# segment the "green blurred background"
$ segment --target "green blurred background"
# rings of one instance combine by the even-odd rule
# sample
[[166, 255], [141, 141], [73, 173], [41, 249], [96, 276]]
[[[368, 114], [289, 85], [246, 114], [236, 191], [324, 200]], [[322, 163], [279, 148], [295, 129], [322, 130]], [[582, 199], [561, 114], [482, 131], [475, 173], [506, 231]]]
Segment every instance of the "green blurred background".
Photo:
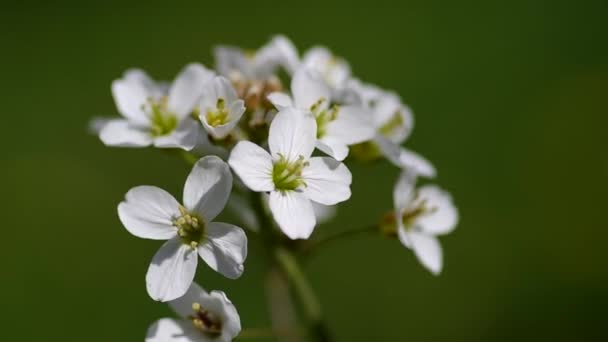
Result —
[[[432, 277], [400, 243], [369, 235], [337, 243], [313, 256], [306, 265], [336, 341], [607, 341], [608, 303], [608, 226], [605, 222], [608, 167], [606, 123], [608, 91], [608, 1], [412, 1], [368, 3], [309, 1], [292, 4], [285, 2], [207, 2], [107, 1], [96, 3], [41, 1], [3, 1], [0, 10], [2, 117], [2, 245], [0, 249], [1, 341], [141, 341], [150, 322], [171, 314], [170, 309], [147, 298], [144, 277], [149, 260], [160, 244], [129, 236], [118, 220], [115, 207], [132, 185], [155, 184], [179, 195], [189, 169], [177, 160], [155, 150], [108, 149], [85, 129], [91, 116], [117, 115], [110, 93], [110, 83], [129, 67], [142, 67], [156, 78], [171, 79], [186, 62], [199, 61], [211, 66], [211, 47], [219, 42], [257, 48], [276, 32], [288, 35], [301, 51], [315, 44], [324, 44], [349, 60], [357, 77], [398, 91], [416, 113], [416, 127], [408, 145], [431, 159], [439, 169], [438, 183], [452, 192], [462, 216], [457, 231], [441, 239], [445, 249], [445, 270], [439, 278]], [[353, 199], [341, 207], [336, 222], [318, 228], [319, 234], [330, 234], [375, 222], [391, 205], [391, 190], [398, 171], [384, 162], [364, 167], [354, 163]], [[239, 308], [244, 327], [260, 327], [269, 324], [262, 286], [263, 270], [256, 245], [252, 245], [244, 276], [236, 282], [225, 279], [200, 266], [197, 279], [207, 288], [225, 290]]]

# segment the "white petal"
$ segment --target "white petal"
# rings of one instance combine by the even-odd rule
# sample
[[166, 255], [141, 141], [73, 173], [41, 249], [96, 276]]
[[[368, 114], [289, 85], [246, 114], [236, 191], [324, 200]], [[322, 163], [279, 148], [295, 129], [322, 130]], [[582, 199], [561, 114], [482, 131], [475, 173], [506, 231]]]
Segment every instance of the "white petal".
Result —
[[352, 181], [352, 174], [344, 164], [328, 157], [314, 157], [309, 160], [309, 165], [302, 170], [302, 176], [306, 184], [302, 191], [310, 200], [326, 205], [334, 205], [350, 198], [351, 194], [350, 185]]
[[124, 121], [122, 120], [116, 120], [112, 118], [102, 117], [93, 117], [89, 122], [87, 126], [88, 130], [89, 133], [93, 134], [98, 135], [105, 126], [109, 123], [113, 121]]
[[270, 125], [268, 142], [271, 154], [276, 158], [278, 154], [284, 155], [288, 160], [295, 161], [301, 156], [305, 158], [309, 158], [315, 148], [316, 134], [316, 122], [312, 115], [306, 114], [294, 109], [284, 109], [277, 113]]
[[185, 118], [174, 131], [167, 135], [154, 138], [154, 146], [160, 148], [179, 148], [188, 151], [192, 150], [196, 144], [198, 140], [200, 129], [195, 121], [190, 118]]
[[113, 81], [112, 86], [112, 94], [118, 110], [122, 115], [134, 124], [144, 126], [150, 122], [142, 109], [142, 105], [146, 103], [147, 99], [152, 96], [148, 88], [150, 86], [141, 78], [129, 77]]
[[218, 97], [224, 99], [227, 104], [232, 103], [238, 99], [237, 94], [230, 81], [224, 77], [218, 76], [213, 79], [213, 84], [215, 88], [215, 91]]
[[167, 192], [157, 187], [151, 186], [138, 186], [128, 191], [126, 195], [126, 201], [121, 202], [118, 207], [118, 214], [121, 221], [127, 230], [132, 234], [139, 237], [149, 239], [164, 240], [172, 238], [176, 235], [176, 230], [171, 221], [179, 215], [179, 203]]
[[216, 156], [206, 156], [197, 161], [190, 173], [185, 183], [183, 195], [183, 201], [184, 205], [188, 211], [199, 213], [206, 222], [210, 222], [222, 211], [226, 204], [230, 195], [232, 187], [232, 176], [228, 164]]
[[169, 318], [164, 318], [155, 322], [148, 330], [146, 335], [145, 342], [200, 342], [200, 333], [198, 333], [191, 322], [177, 320]]
[[174, 237], [163, 245], [154, 256], [146, 275], [146, 282], [148, 293], [152, 299], [164, 302], [173, 300], [185, 294], [194, 279], [198, 259], [196, 251], [189, 246], [184, 244], [179, 237]]
[[206, 236], [207, 241], [198, 248], [199, 255], [211, 268], [228, 278], [233, 279], [239, 278], [244, 270], [243, 264], [247, 256], [247, 238], [243, 230], [236, 226], [230, 224], [213, 222], [207, 226]]
[[344, 60], [333, 55], [327, 48], [318, 46], [309, 49], [303, 58], [302, 65], [307, 68], [318, 71], [330, 84], [332, 87], [339, 88], [343, 86], [351, 74], [349, 65]]
[[430, 178], [434, 178], [436, 175], [436, 170], [432, 163], [420, 155], [410, 150], [401, 147], [399, 159], [403, 168], [420, 176]]
[[401, 153], [401, 147], [397, 144], [394, 143], [385, 137], [380, 135], [376, 135], [373, 140], [376, 144], [382, 153], [387, 159], [389, 161], [396, 166], [401, 168], [402, 164], [400, 159]]
[[148, 133], [141, 129], [133, 126], [126, 120], [112, 120], [107, 122], [106, 122], [99, 132], [99, 137], [104, 144], [108, 146], [131, 147], [144, 147], [150, 145], [152, 141], [152, 139]]
[[317, 140], [315, 144], [316, 148], [328, 155], [339, 161], [342, 161], [348, 156], [349, 150], [348, 146], [341, 141], [338, 140], [331, 137], [324, 137], [323, 139]]
[[408, 234], [412, 244], [412, 248], [416, 256], [423, 266], [436, 276], [442, 271], [442, 249], [436, 237], [415, 231], [413, 231]]
[[207, 69], [200, 64], [193, 63], [186, 66], [178, 75], [172, 85], [169, 92], [168, 108], [180, 118], [183, 118], [189, 115], [200, 98], [203, 87], [213, 76], [213, 72]]
[[213, 49], [217, 71], [221, 74], [225, 76], [229, 76], [233, 71], [239, 71], [245, 74], [245, 76], [250, 76], [248, 71], [246, 58], [242, 50], [238, 48], [230, 46], [218, 46]]
[[240, 141], [233, 149], [230, 155], [228, 162], [234, 171], [248, 188], [254, 191], [261, 192], [267, 192], [274, 189], [274, 185], [272, 178], [273, 163], [270, 154], [257, 145], [248, 141]]
[[402, 221], [401, 214], [396, 213], [397, 229], [397, 231], [398, 237], [401, 243], [406, 247], [411, 249], [412, 247], [412, 242], [410, 236], [410, 232], [407, 231], [404, 226]]
[[327, 102], [331, 100], [331, 93], [330, 89], [318, 73], [306, 68], [300, 68], [294, 74], [291, 85], [292, 94], [296, 107], [303, 110], [310, 111], [312, 106], [320, 100], [324, 98]]
[[450, 195], [436, 186], [431, 185], [427, 185], [418, 189], [418, 194], [421, 199], [426, 201], [426, 207], [434, 210], [430, 213], [422, 216], [417, 219], [416, 223], [424, 232], [435, 235], [446, 234], [454, 230], [458, 221], [458, 212], [453, 203]]
[[281, 110], [286, 108], [290, 108], [294, 106], [293, 102], [290, 96], [284, 93], [280, 92], [273, 92], [268, 95], [267, 98], [277, 109], [277, 110]]
[[283, 66], [289, 74], [293, 74], [299, 64], [299, 59], [297, 50], [291, 41], [286, 37], [281, 35], [277, 35], [272, 39], [270, 43], [273, 47], [279, 56], [279, 64]]
[[355, 106], [341, 106], [336, 119], [327, 124], [326, 131], [326, 136], [336, 139], [347, 145], [351, 145], [367, 141], [373, 138], [375, 134], [375, 130], [371, 122], [368, 117], [368, 113], [364, 108]]
[[415, 192], [415, 187], [416, 179], [415, 174], [406, 172], [402, 172], [394, 188], [393, 193], [393, 201], [394, 207], [397, 212], [401, 212], [408, 207], [414, 198]]
[[181, 318], [188, 319], [193, 312], [192, 305], [193, 303], [197, 303], [202, 304], [201, 301], [208, 300], [209, 294], [208, 292], [195, 282], [192, 282], [188, 290], [184, 295], [169, 302], [169, 305]]
[[286, 191], [284, 192], [274, 191], [270, 193], [269, 202], [269, 207], [275, 220], [285, 235], [292, 239], [307, 239], [312, 233], [316, 224], [315, 214], [310, 201], [304, 194], [294, 191]]
[[207, 119], [207, 115], [203, 113], [199, 117], [203, 126], [207, 132], [216, 139], [222, 139], [226, 137], [236, 126], [244, 113], [246, 109], [243, 100], [238, 100], [231, 103], [229, 107], [228, 121], [224, 125], [213, 126], [209, 125]]

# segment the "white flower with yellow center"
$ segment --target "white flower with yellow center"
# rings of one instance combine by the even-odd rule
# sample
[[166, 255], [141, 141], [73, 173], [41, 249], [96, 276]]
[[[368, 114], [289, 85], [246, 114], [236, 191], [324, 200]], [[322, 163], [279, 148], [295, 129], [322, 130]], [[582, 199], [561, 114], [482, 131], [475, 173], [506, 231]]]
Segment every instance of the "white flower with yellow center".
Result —
[[197, 284], [193, 282], [187, 292], [180, 298], [170, 301], [169, 304], [181, 319], [164, 318], [157, 321], [148, 329], [145, 342], [228, 342], [233, 340], [241, 331], [240, 317], [235, 307], [222, 291], [212, 291], [208, 293]]
[[225, 78], [221, 76], [216, 76], [212, 81], [207, 83], [203, 90], [199, 107], [200, 116], [199, 117], [207, 133], [216, 139], [223, 139], [234, 129], [245, 111], [244, 101], [239, 99], [231, 83]]
[[343, 59], [332, 54], [330, 50], [324, 47], [319, 46], [309, 49], [303, 56], [300, 66], [318, 72], [329, 85], [333, 89], [341, 89], [345, 84], [351, 75], [351, 70], [349, 64]]
[[278, 109], [289, 108], [295, 108], [301, 111], [312, 113], [316, 121], [317, 127], [316, 136], [317, 140], [315, 145], [318, 149], [340, 161], [344, 160], [347, 156], [349, 151], [348, 146], [360, 143], [374, 138], [375, 130], [368, 117], [368, 113], [364, 107], [357, 105], [338, 105], [332, 102], [332, 91], [318, 73], [301, 67], [294, 75], [291, 84], [292, 97], [282, 93], [271, 93], [268, 98]]
[[349, 199], [351, 195], [350, 186], [352, 179], [351, 173], [345, 165], [332, 158], [324, 157], [311, 157], [314, 148], [317, 129], [315, 120], [311, 115], [289, 108], [280, 111], [271, 122], [268, 141], [270, 153], [257, 145], [248, 141], [241, 141], [232, 150], [228, 163], [247, 187], [254, 191], [270, 193], [268, 204], [273, 217], [283, 232], [291, 239], [304, 239], [309, 237], [316, 224], [316, 220], [312, 202], [328, 205], [334, 205]]
[[452, 201], [451, 197], [448, 193], [433, 185], [426, 185], [415, 189], [415, 175], [403, 172], [395, 186], [393, 196], [397, 226], [397, 232], [399, 239], [404, 246], [412, 250], [423, 266], [436, 275], [441, 272], [443, 263], [442, 249], [437, 236], [448, 234], [454, 230], [458, 221], [458, 212]]
[[195, 146], [200, 128], [190, 115], [197, 104], [203, 88], [204, 84], [212, 78], [213, 72], [208, 70], [199, 64], [190, 64], [183, 69], [169, 88], [164, 84], [153, 81], [145, 72], [135, 69], [127, 71], [122, 79], [116, 80], [112, 83], [112, 93], [119, 112], [125, 119], [115, 119], [106, 121], [99, 129], [99, 136], [103, 143], [109, 146], [134, 147], [143, 147], [152, 145], [161, 148], [181, 148], [189, 151]]
[[126, 195], [126, 200], [118, 205], [119, 218], [125, 227], [131, 234], [145, 239], [168, 240], [159, 250], [153, 258], [146, 275], [147, 291], [154, 300], [163, 301], [172, 300], [181, 296], [186, 292], [193, 280], [197, 266], [199, 256], [214, 270], [231, 279], [240, 277], [244, 269], [243, 264], [247, 255], [247, 238], [242, 228], [229, 224], [212, 221], [223, 209], [231, 192], [232, 184], [232, 175], [228, 165], [217, 156], [207, 156], [197, 161], [186, 181], [183, 193], [183, 206], [167, 192], [159, 188], [151, 186], [139, 186], [131, 189]]
[[278, 35], [273, 37], [269, 42], [256, 51], [249, 51], [233, 46], [218, 46], [214, 49], [214, 53], [216, 62], [216, 67], [219, 73], [227, 77], [231, 77], [236, 74], [247, 79], [265, 79], [274, 75], [281, 66], [290, 73], [294, 71], [298, 63], [298, 58], [297, 51], [291, 41], [286, 36]]

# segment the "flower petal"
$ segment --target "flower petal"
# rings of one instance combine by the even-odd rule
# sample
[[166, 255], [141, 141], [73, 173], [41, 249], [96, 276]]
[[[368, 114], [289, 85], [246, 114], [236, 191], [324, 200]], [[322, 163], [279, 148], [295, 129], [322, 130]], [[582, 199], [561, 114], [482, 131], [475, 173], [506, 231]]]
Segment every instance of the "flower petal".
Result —
[[183, 194], [183, 201], [184, 205], [188, 211], [200, 214], [207, 223], [212, 221], [224, 208], [228, 200], [232, 187], [232, 176], [228, 164], [216, 156], [206, 156], [197, 161], [190, 173], [185, 184]]
[[141, 129], [133, 126], [126, 120], [112, 120], [105, 122], [98, 135], [103, 143], [108, 146], [131, 147], [144, 147], [150, 145], [152, 141], [152, 139], [148, 133]]
[[170, 318], [164, 318], [157, 321], [152, 325], [149, 328], [146, 335], [145, 342], [193, 342], [200, 341], [201, 335], [194, 327], [191, 322], [172, 319]]
[[196, 270], [198, 259], [196, 251], [189, 246], [184, 244], [179, 237], [174, 237], [163, 245], [154, 256], [146, 274], [146, 283], [148, 293], [152, 299], [164, 302], [173, 300], [184, 295], [190, 286], [194, 278]]
[[[393, 194], [393, 201], [394, 207], [396, 212], [400, 213], [408, 207], [414, 198], [415, 192], [415, 188], [416, 178], [415, 174], [403, 171], [400, 175], [398, 180], [394, 187]], [[401, 218], [398, 220], [401, 221]]]
[[185, 118], [174, 131], [167, 135], [154, 138], [154, 146], [160, 148], [179, 148], [188, 151], [192, 150], [195, 146], [199, 137], [200, 129], [195, 121], [189, 118]]
[[289, 108], [279, 111], [270, 124], [268, 143], [271, 154], [276, 158], [278, 154], [284, 155], [288, 160], [295, 161], [301, 156], [305, 158], [309, 158], [315, 148], [316, 134], [316, 123], [312, 115], [306, 114], [294, 109]]
[[437, 275], [442, 271], [442, 249], [436, 237], [421, 232], [413, 231], [408, 234], [411, 242], [411, 248], [413, 249], [414, 253], [422, 265], [429, 270], [432, 274]]
[[[135, 74], [132, 70], [126, 73], [124, 78], [113, 81], [111, 88], [113, 97], [119, 113], [136, 125], [145, 126], [149, 124], [149, 120], [142, 109], [142, 105], [146, 103], [147, 99], [152, 96], [149, 82], [153, 82], [147, 76], [143, 77], [144, 72], [138, 70]], [[138, 74], [138, 78], [133, 76]]]
[[172, 238], [176, 235], [176, 230], [173, 226], [172, 220], [179, 215], [179, 203], [167, 192], [157, 187], [151, 186], [138, 186], [128, 191], [126, 195], [126, 201], [121, 202], [118, 207], [118, 214], [121, 221], [127, 230], [132, 234], [138, 237], [149, 239], [164, 240]]
[[417, 175], [429, 178], [434, 178], [436, 175], [436, 170], [432, 163], [417, 153], [407, 149], [401, 147], [399, 159], [401, 164], [404, 169], [408, 170], [417, 174]]
[[451, 196], [446, 192], [436, 186], [431, 185], [427, 185], [418, 189], [418, 194], [420, 198], [426, 202], [426, 206], [432, 209], [432, 212], [426, 215], [423, 215], [417, 219], [416, 224], [418, 226], [426, 233], [436, 235], [440, 235], [447, 234], [454, 230], [458, 221], [458, 212], [452, 201]]
[[316, 218], [310, 200], [302, 193], [294, 191], [286, 191], [282, 192], [276, 191], [270, 192], [269, 203], [269, 207], [275, 220], [285, 235], [292, 239], [307, 239], [312, 233], [316, 224]]
[[349, 149], [347, 145], [340, 141], [331, 137], [324, 137], [323, 139], [317, 140], [315, 144], [316, 148], [328, 155], [339, 161], [343, 161], [348, 155]]
[[230, 155], [228, 162], [234, 171], [248, 188], [254, 191], [261, 192], [267, 192], [274, 190], [274, 185], [272, 178], [273, 163], [270, 154], [257, 145], [248, 141], [240, 141], [233, 149]]
[[293, 76], [291, 84], [292, 95], [295, 104], [298, 109], [310, 111], [312, 106], [320, 100], [323, 99], [327, 102], [331, 100], [331, 90], [318, 73], [310, 69], [304, 68], [299, 68]]
[[243, 230], [239, 227], [230, 224], [213, 222], [207, 226], [206, 236], [207, 242], [198, 247], [198, 252], [202, 259], [213, 269], [228, 278], [233, 279], [239, 278], [242, 274], [244, 270], [243, 264], [247, 256], [247, 238]]
[[302, 190], [304, 195], [308, 197], [312, 201], [326, 205], [334, 205], [350, 198], [351, 194], [350, 185], [352, 181], [352, 174], [344, 164], [328, 157], [314, 157], [309, 159], [309, 165], [302, 170], [302, 176], [306, 185]]
[[347, 145], [350, 145], [364, 142], [373, 138], [375, 134], [375, 130], [371, 122], [368, 118], [369, 113], [364, 108], [356, 106], [340, 106], [336, 120], [330, 122], [327, 126], [325, 135], [338, 140]]
[[216, 139], [222, 139], [226, 137], [236, 126], [243, 115], [246, 109], [243, 100], [237, 100], [230, 104], [228, 116], [228, 121], [224, 124], [216, 126], [212, 126], [208, 123], [207, 119], [207, 115], [203, 114], [199, 116], [201, 122], [206, 131], [212, 136]]
[[337, 207], [333, 206], [328, 206], [314, 202], [312, 204], [316, 219], [316, 220], [319, 224], [328, 222], [329, 221], [335, 217], [337, 213]]
[[290, 108], [294, 106], [293, 102], [290, 96], [284, 93], [280, 92], [272, 92], [274, 93], [270, 93], [267, 97], [268, 101], [274, 105], [277, 109], [278, 110], [282, 110], [286, 108]]
[[178, 75], [169, 90], [168, 108], [181, 119], [187, 116], [191, 113], [197, 102], [200, 98], [204, 85], [213, 77], [214, 73], [206, 68], [202, 65], [197, 63], [187, 65]]

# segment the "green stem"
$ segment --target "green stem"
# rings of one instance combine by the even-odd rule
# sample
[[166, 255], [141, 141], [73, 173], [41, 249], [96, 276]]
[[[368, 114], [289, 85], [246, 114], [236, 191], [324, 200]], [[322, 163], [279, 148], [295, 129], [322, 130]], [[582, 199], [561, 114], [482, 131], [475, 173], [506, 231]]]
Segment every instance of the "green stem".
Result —
[[303, 253], [308, 254], [315, 250], [315, 251], [324, 246], [336, 241], [346, 238], [354, 236], [363, 234], [376, 232], [378, 229], [377, 225], [368, 226], [344, 231], [328, 237], [323, 239], [319, 239], [303, 245], [302, 250]]

